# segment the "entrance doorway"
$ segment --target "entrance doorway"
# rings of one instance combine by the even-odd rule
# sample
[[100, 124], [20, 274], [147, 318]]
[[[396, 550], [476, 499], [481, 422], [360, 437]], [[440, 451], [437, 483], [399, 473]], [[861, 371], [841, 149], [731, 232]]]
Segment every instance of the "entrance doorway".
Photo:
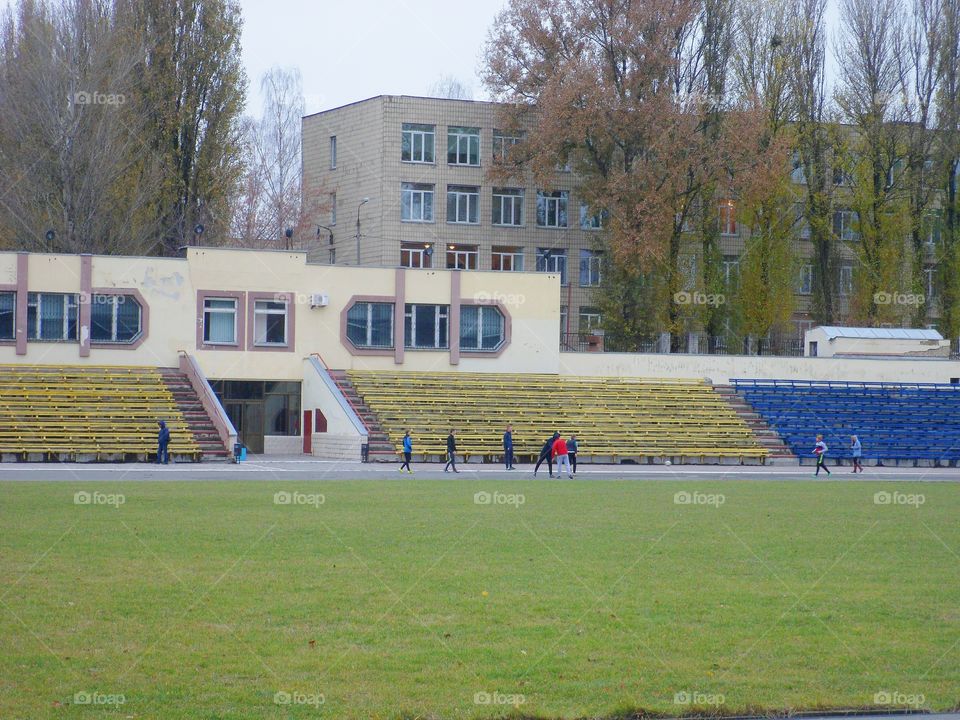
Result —
[[265, 451], [265, 436], [299, 436], [301, 424], [300, 412], [301, 382], [282, 381], [212, 380], [210, 384], [238, 433], [238, 441], [245, 445], [250, 453], [259, 454]]

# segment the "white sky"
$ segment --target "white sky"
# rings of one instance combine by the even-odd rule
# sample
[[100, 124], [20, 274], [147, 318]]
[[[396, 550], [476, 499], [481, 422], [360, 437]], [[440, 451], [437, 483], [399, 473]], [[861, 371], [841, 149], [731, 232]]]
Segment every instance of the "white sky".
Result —
[[485, 98], [477, 72], [488, 28], [508, 0], [473, 0], [464, 3], [445, 0], [240, 0], [244, 15], [243, 56], [250, 84], [247, 108], [251, 114], [260, 114], [259, 78], [273, 66], [298, 67], [302, 72], [307, 114], [382, 94], [426, 95], [431, 85], [448, 74], [471, 86], [475, 100]]

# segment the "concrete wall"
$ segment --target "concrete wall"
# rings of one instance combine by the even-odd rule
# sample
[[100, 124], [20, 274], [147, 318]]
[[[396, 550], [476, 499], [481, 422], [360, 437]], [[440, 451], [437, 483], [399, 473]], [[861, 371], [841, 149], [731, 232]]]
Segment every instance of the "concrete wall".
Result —
[[362, 439], [355, 435], [340, 435], [328, 433], [313, 433], [312, 438], [312, 453], [314, 457], [333, 460], [359, 461], [361, 457], [361, 447]]
[[804, 355], [810, 355], [810, 342], [817, 342], [817, 357], [832, 357], [838, 355], [917, 356], [923, 356], [948, 358], [950, 353], [950, 340], [912, 340], [888, 338], [875, 338], [829, 337], [826, 331], [818, 327], [805, 332]]

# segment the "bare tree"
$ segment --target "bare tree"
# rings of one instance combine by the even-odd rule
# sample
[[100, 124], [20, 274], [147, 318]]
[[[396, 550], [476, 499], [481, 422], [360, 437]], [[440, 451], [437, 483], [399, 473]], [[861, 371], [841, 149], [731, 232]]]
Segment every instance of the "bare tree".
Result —
[[428, 91], [430, 96], [439, 98], [465, 100], [473, 100], [473, 90], [469, 83], [463, 81], [451, 75], [443, 75], [431, 85]]

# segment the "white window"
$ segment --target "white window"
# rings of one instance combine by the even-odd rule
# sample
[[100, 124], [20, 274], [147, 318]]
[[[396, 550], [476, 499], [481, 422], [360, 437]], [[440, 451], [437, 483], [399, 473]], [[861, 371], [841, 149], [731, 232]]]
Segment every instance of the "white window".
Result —
[[413, 349], [444, 349], [448, 347], [448, 335], [449, 305], [430, 305], [408, 304], [405, 307], [405, 347]]
[[522, 271], [524, 266], [523, 260], [524, 258], [523, 248], [517, 247], [493, 246], [492, 251], [492, 260], [491, 269], [495, 271]]
[[480, 162], [480, 129], [473, 127], [448, 127], [448, 164], [479, 166]]
[[432, 259], [433, 249], [431, 244], [425, 243], [401, 243], [401, 266], [409, 268], [428, 268], [432, 267]]
[[504, 319], [499, 309], [493, 306], [464, 305], [461, 309], [460, 338], [460, 350], [477, 351], [496, 351], [505, 340]]
[[555, 191], [551, 192], [537, 191], [537, 225], [541, 227], [564, 228], [568, 227], [567, 217], [568, 199], [569, 195], [568, 191]]
[[589, 205], [581, 202], [580, 209], [580, 225], [581, 229], [589, 229], [594, 230], [603, 228], [606, 222], [607, 212], [603, 211], [591, 214]]
[[78, 299], [76, 294], [39, 293], [28, 293], [27, 332], [29, 340], [64, 341], [77, 340], [78, 310]]
[[330, 195], [330, 225], [335, 227], [337, 220], [337, 193], [333, 191]]
[[237, 300], [233, 298], [205, 298], [204, 303], [203, 332], [203, 342], [210, 344], [237, 344]]
[[494, 129], [493, 134], [493, 161], [502, 162], [508, 160], [511, 149], [523, 139], [518, 135], [509, 134], [499, 130]]
[[595, 330], [600, 328], [602, 321], [601, 313], [598, 309], [589, 307], [581, 307], [579, 313], [579, 330], [580, 334], [587, 334]]
[[503, 226], [521, 226], [523, 222], [524, 189], [511, 188], [494, 188], [492, 196], [492, 224]]
[[123, 295], [92, 295], [90, 338], [94, 342], [127, 343], [134, 341], [141, 334], [141, 308], [135, 297]]
[[561, 278], [561, 285], [567, 285], [567, 259], [566, 250], [551, 248], [537, 248], [536, 263], [536, 272], [542, 272], [559, 274]]
[[0, 292], [0, 340], [15, 340], [16, 293], [12, 292]]
[[738, 235], [737, 221], [736, 216], [736, 206], [733, 200], [724, 200], [720, 202], [718, 209], [720, 233], [726, 236], [734, 236]]
[[593, 250], [585, 249], [580, 249], [579, 282], [581, 287], [591, 287], [600, 286], [602, 279], [601, 272], [602, 258], [602, 254]]
[[846, 264], [840, 267], [839, 284], [839, 294], [842, 296], [847, 296], [852, 294], [853, 290], [853, 266]]
[[806, 264], [800, 267], [800, 273], [798, 289], [799, 294], [808, 295], [812, 293], [813, 285], [813, 266], [810, 264]]
[[256, 300], [254, 306], [254, 340], [256, 346], [287, 346], [287, 303], [283, 300], [276, 301], [262, 300]]
[[795, 184], [806, 184], [805, 170], [801, 160], [799, 152], [794, 152], [792, 158], [791, 181]]
[[892, 188], [894, 186], [901, 176], [905, 167], [905, 161], [898, 157], [892, 164], [887, 173], [887, 184], [888, 188]]
[[401, 220], [408, 222], [433, 222], [433, 210], [434, 186], [429, 184], [409, 183], [402, 183], [401, 200]]
[[452, 244], [447, 246], [447, 269], [474, 270], [478, 269], [478, 247], [473, 245], [454, 245]]
[[330, 156], [330, 163], [329, 168], [333, 170], [337, 168], [337, 136], [330, 136], [329, 140]]
[[434, 163], [435, 129], [434, 125], [408, 123], [403, 123], [402, 130], [401, 158], [403, 162], [425, 163]]
[[842, 241], [851, 242], [859, 240], [859, 233], [856, 228], [857, 228], [859, 218], [857, 212], [847, 209], [838, 210], [833, 213], [833, 231], [838, 238]]
[[479, 224], [479, 187], [469, 186], [449, 185], [447, 191], [447, 223]]
[[723, 260], [723, 276], [726, 287], [733, 289], [737, 288], [739, 284], [740, 262], [738, 257], [734, 256], [725, 256]]
[[347, 313], [347, 337], [354, 346], [360, 348], [390, 348], [394, 345], [393, 334], [394, 304], [390, 303], [379, 303], [361, 302], [353, 305]]

